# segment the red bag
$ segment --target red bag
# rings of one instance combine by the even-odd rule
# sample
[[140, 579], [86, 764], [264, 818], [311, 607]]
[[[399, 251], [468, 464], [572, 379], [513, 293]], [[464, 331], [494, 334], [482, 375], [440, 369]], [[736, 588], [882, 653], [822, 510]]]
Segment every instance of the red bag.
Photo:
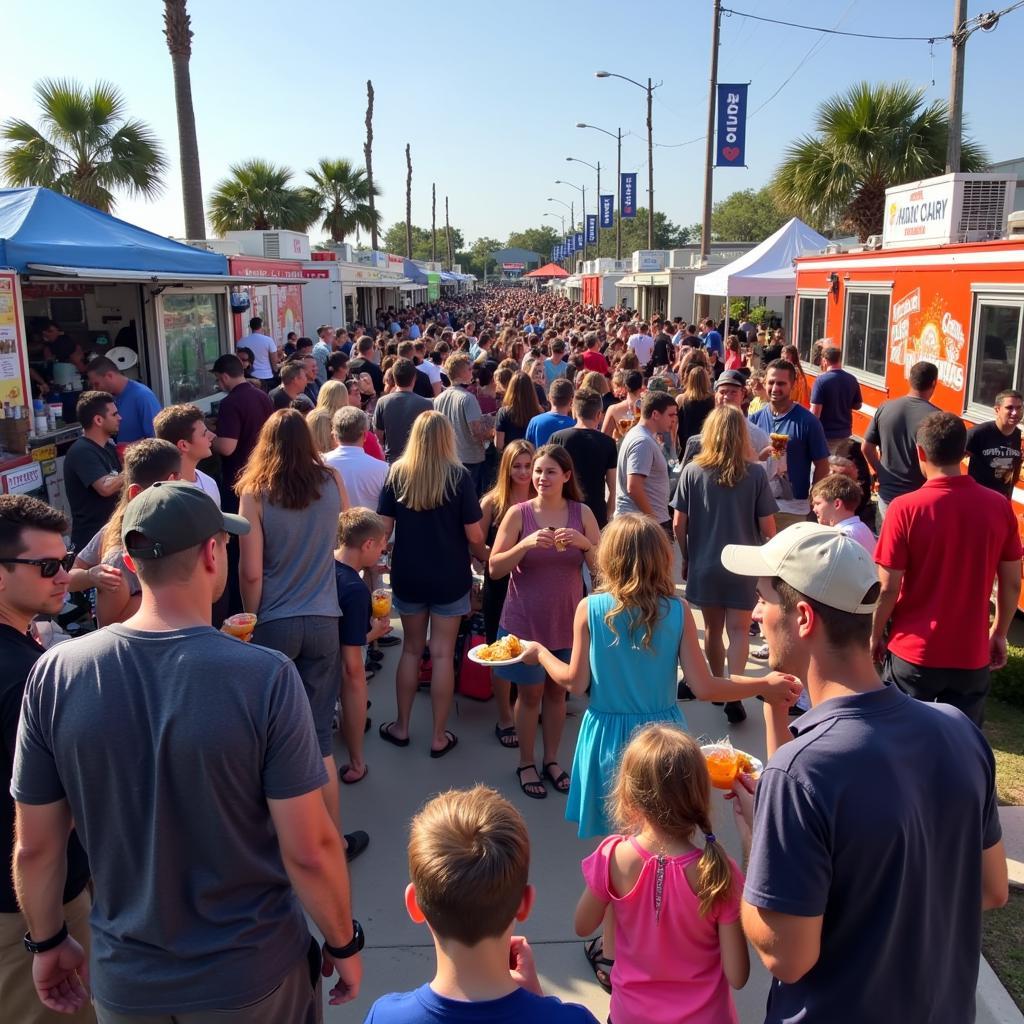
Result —
[[493, 694], [490, 673], [490, 669], [469, 659], [468, 652], [478, 645], [486, 642], [486, 638], [482, 635], [473, 633], [468, 636], [465, 644], [457, 679], [456, 690], [461, 695], [474, 700], [483, 701], [491, 700]]

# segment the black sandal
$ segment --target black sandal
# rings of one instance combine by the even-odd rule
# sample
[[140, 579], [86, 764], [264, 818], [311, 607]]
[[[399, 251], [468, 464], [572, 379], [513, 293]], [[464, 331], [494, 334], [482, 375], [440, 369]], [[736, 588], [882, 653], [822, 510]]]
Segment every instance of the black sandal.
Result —
[[614, 965], [614, 960], [608, 959], [603, 956], [603, 946], [602, 937], [598, 935], [584, 943], [584, 951], [587, 960], [590, 964], [599, 985], [608, 993], [612, 992], [611, 970]]
[[545, 799], [547, 795], [547, 790], [538, 772], [538, 781], [534, 782], [531, 781], [523, 782], [522, 777], [522, 772], [532, 769], [536, 772], [535, 765], [525, 765], [517, 768], [516, 772], [521, 790], [529, 797], [535, 799]]
[[543, 774], [552, 784], [559, 793], [568, 793], [571, 783], [570, 776], [563, 770], [556, 778], [550, 769], [552, 765], [558, 765], [557, 761], [545, 763], [543, 769]]
[[500, 744], [507, 749], [517, 749], [519, 744], [515, 726], [502, 728], [497, 723], [494, 728], [494, 733]]
[[393, 721], [381, 724], [378, 731], [381, 739], [397, 747], [408, 747], [410, 742], [409, 738], [400, 738], [394, 735], [391, 731], [391, 727], [398, 723]]

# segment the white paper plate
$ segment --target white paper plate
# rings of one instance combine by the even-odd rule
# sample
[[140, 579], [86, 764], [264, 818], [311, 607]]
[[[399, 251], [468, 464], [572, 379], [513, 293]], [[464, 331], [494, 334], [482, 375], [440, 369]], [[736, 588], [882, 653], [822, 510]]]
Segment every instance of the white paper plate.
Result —
[[488, 667], [499, 667], [508, 666], [521, 663], [523, 659], [525, 652], [521, 653], [518, 657], [512, 659], [502, 660], [489, 660], [483, 659], [478, 656], [479, 652], [488, 646], [487, 644], [479, 644], [469, 650], [467, 655], [472, 662]]
[[[757, 757], [739, 749], [734, 747], [737, 753], [742, 754], [750, 761], [753, 766], [753, 772], [751, 773], [754, 778], [759, 778], [764, 768], [763, 762]], [[722, 747], [722, 744], [706, 744], [701, 746], [701, 751], [705, 756], [709, 753]]]

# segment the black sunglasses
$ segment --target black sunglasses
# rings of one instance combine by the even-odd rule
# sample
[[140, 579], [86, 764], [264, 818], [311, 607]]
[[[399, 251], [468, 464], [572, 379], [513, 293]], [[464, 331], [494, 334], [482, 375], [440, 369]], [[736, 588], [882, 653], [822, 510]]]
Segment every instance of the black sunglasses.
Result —
[[28, 559], [14, 558], [0, 559], [3, 564], [18, 564], [39, 566], [42, 578], [54, 578], [62, 567], [66, 573], [71, 571], [77, 557], [74, 552], [69, 552], [61, 558], [48, 558]]

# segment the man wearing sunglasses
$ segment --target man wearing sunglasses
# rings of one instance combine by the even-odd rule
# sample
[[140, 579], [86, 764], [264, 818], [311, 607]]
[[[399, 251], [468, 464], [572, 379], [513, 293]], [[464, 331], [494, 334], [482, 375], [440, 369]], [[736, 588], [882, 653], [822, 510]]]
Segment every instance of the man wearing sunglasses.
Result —
[[[19, 718], [27, 677], [44, 650], [29, 631], [36, 615], [59, 613], [67, 593], [69, 568], [74, 556], [67, 553], [62, 535], [68, 527], [62, 514], [39, 500], [21, 495], [0, 497], [0, 666], [0, 773], [3, 783], [0, 798], [0, 855], [8, 863], [14, 844], [14, 802], [9, 794]], [[0, 990], [3, 994], [3, 1019], [31, 1024], [53, 1018], [36, 996], [30, 959], [20, 945], [28, 926], [18, 907], [9, 870], [0, 871]], [[88, 948], [90, 899], [86, 888], [89, 878], [89, 865], [76, 833], [72, 832], [67, 849], [67, 874], [62, 897], [64, 918]], [[67, 1019], [82, 1022], [95, 1020], [89, 1004]]]

